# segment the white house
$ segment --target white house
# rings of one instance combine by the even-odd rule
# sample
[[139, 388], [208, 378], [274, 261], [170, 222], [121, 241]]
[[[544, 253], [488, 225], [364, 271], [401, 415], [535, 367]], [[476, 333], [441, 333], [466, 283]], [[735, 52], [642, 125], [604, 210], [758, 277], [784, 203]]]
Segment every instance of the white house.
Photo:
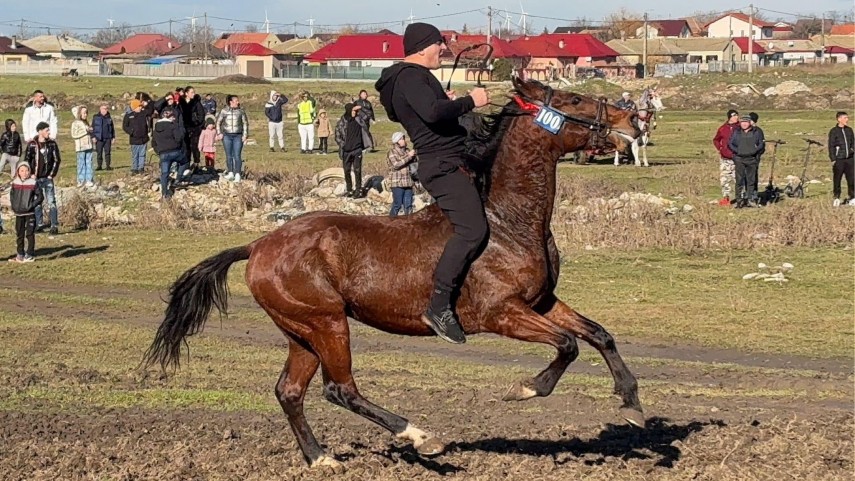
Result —
[[749, 16], [738, 12], [723, 15], [705, 26], [708, 33], [708, 37], [714, 38], [751, 37], [755, 40], [769, 39], [773, 39], [775, 26], [776, 25], [753, 18], [753, 27], [749, 29]]

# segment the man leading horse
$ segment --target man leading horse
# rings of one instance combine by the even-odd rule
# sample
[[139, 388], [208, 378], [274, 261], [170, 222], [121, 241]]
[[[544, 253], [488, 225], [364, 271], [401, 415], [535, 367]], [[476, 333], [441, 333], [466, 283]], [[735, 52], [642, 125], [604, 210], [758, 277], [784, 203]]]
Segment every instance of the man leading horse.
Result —
[[488, 237], [488, 226], [480, 195], [466, 166], [464, 155], [464, 142], [468, 133], [459, 123], [460, 117], [489, 103], [489, 96], [485, 88], [476, 88], [467, 96], [457, 97], [453, 91], [444, 91], [440, 83], [430, 71], [441, 67], [440, 54], [448, 48], [444, 38], [435, 26], [423, 23], [412, 23], [406, 29], [403, 40], [406, 57], [403, 62], [385, 69], [374, 87], [380, 92], [380, 100], [391, 120], [400, 122], [412, 140], [419, 157], [419, 179], [453, 226], [453, 234], [447, 242], [434, 272], [434, 286], [430, 302], [421, 319], [439, 336], [452, 343], [465, 343], [465, 335], [455, 312], [454, 304], [469, 265], [475, 258]]

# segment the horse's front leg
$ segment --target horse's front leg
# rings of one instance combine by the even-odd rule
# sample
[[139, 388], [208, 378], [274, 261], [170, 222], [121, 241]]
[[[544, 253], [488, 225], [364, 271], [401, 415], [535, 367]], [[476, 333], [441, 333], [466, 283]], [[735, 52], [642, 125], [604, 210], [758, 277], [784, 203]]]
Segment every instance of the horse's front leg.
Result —
[[552, 322], [536, 312], [531, 308], [520, 303], [511, 303], [504, 312], [492, 317], [492, 321], [487, 330], [503, 336], [528, 342], [534, 342], [551, 345], [557, 349], [557, 356], [549, 365], [535, 377], [517, 382], [511, 386], [503, 397], [504, 401], [521, 401], [536, 397], [544, 397], [549, 395], [554, 389], [558, 381], [571, 363], [575, 360], [579, 353], [577, 341], [570, 332], [557, 326]]
[[630, 423], [639, 427], [644, 427], [645, 423], [642, 407], [638, 397], [637, 381], [624, 362], [617, 350], [614, 338], [599, 324], [578, 313], [557, 298], [542, 316], [560, 329], [568, 331], [573, 335], [584, 340], [600, 352], [607, 364], [614, 379], [615, 385], [614, 392], [621, 397], [623, 403], [620, 409], [621, 415]]

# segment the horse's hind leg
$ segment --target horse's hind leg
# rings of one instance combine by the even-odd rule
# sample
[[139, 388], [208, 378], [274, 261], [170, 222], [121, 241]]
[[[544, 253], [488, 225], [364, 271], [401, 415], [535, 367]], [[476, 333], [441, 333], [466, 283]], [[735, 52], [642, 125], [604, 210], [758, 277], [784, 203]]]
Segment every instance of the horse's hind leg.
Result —
[[343, 315], [339, 324], [335, 326], [335, 333], [314, 330], [317, 341], [312, 343], [313, 348], [320, 358], [324, 383], [324, 395], [328, 401], [345, 408], [369, 420], [390, 431], [398, 438], [410, 440], [420, 454], [429, 456], [441, 454], [446, 447], [439, 439], [411, 425], [409, 421], [370, 402], [359, 393], [352, 375], [352, 361], [349, 330], [346, 319]]
[[320, 363], [317, 355], [293, 339], [289, 339], [289, 356], [275, 388], [276, 397], [285, 413], [306, 461], [313, 467], [320, 466], [336, 466], [338, 462], [326, 455], [316, 439], [304, 415], [303, 408], [304, 397], [308, 386]]
[[579, 352], [576, 340], [569, 331], [562, 329], [529, 308], [524, 306], [514, 306], [503, 315], [494, 318], [497, 323], [491, 330], [500, 335], [529, 342], [548, 344], [556, 348], [557, 356], [546, 368], [533, 378], [520, 381], [512, 385], [503, 397], [503, 401], [520, 401], [530, 399], [534, 397], [544, 397], [551, 394], [557, 383], [568, 367], [576, 358]]
[[618, 352], [613, 338], [602, 326], [578, 313], [562, 302], [557, 299], [550, 310], [544, 313], [544, 317], [554, 322], [559, 326], [565, 328], [597, 349], [604, 358], [613, 376], [615, 383], [615, 393], [619, 395], [623, 402], [620, 412], [629, 423], [642, 428], [645, 423], [641, 404], [638, 398], [637, 381], [626, 365]]

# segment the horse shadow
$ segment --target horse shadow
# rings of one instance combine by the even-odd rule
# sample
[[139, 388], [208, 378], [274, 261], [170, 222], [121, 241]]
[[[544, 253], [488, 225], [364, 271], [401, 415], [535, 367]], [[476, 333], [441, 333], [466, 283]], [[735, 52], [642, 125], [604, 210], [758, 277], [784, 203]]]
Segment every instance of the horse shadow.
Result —
[[[570, 463], [576, 458], [581, 458], [587, 455], [598, 455], [598, 459], [584, 459], [586, 465], [601, 465], [609, 462], [606, 458], [635, 459], [642, 460], [655, 459], [655, 466], [672, 469], [683, 453], [676, 441], [683, 442], [694, 433], [700, 432], [709, 427], [725, 427], [726, 423], [721, 420], [711, 420], [707, 422], [694, 421], [684, 424], [671, 423], [669, 419], [657, 417], [648, 420], [646, 428], [642, 429], [627, 425], [609, 425], [595, 438], [584, 440], [577, 438], [562, 440], [487, 438], [469, 442], [452, 442], [447, 447], [446, 452], [459, 452], [511, 454], [535, 457], [551, 456], [559, 466]], [[443, 463], [422, 457], [410, 446], [390, 446], [388, 450], [373, 453], [391, 459], [395, 458], [412, 465], [417, 464], [438, 474], [446, 475], [465, 470], [450, 463]], [[564, 453], [573, 455], [562, 460], [555, 459]]]
[[96, 246], [92, 247], [66, 245], [51, 247], [36, 248], [35, 253], [36, 257], [40, 258], [44, 258], [48, 260], [54, 260], [62, 258], [70, 258], [104, 251], [109, 249], [109, 245]]

